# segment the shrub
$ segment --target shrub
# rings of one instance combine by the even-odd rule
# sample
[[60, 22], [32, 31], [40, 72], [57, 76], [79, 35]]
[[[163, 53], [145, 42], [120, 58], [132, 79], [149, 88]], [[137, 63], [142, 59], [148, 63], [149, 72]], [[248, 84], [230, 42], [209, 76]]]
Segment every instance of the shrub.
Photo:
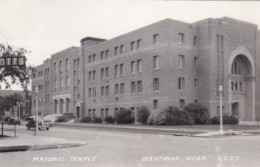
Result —
[[153, 124], [156, 125], [165, 125], [166, 123], [166, 110], [162, 110], [164, 111], [159, 111], [155, 113], [153, 120]]
[[112, 123], [112, 125], [115, 121], [114, 117], [110, 116], [109, 116], [105, 118], [105, 122], [110, 123]]
[[173, 106], [169, 106], [166, 110], [165, 113], [166, 111], [166, 119], [165, 121], [167, 125], [190, 125], [194, 124], [194, 121], [192, 117], [185, 111], [180, 110], [178, 107]]
[[83, 117], [81, 120], [81, 122], [91, 122], [91, 117], [89, 116], [85, 116], [87, 117]]
[[66, 120], [64, 116], [59, 116], [57, 120], [54, 122], [66, 122]]
[[149, 116], [147, 122], [148, 125], [153, 125], [153, 123], [156, 113], [156, 111], [152, 111], [152, 112]]
[[126, 109], [122, 108], [124, 109], [120, 109], [117, 114], [116, 117], [116, 122], [119, 124], [129, 124], [134, 122], [134, 118], [132, 114], [132, 111], [130, 109]]
[[184, 110], [194, 119], [194, 123], [197, 124], [209, 124], [210, 122], [210, 118], [209, 113], [207, 108], [202, 105], [198, 103], [190, 103], [190, 104], [186, 106]]
[[194, 124], [194, 120], [193, 119], [186, 111], [182, 111], [177, 107], [173, 106], [169, 106], [167, 109], [157, 112], [153, 112], [148, 119], [148, 124], [159, 125], [190, 125]]
[[141, 106], [138, 111], [138, 122], [139, 122], [143, 124], [147, 124], [147, 121], [150, 114], [148, 108], [145, 106]]
[[93, 119], [93, 122], [96, 123], [102, 123], [102, 119], [97, 117]]
[[[223, 117], [223, 124], [238, 124], [238, 119], [236, 117], [227, 115], [228, 114], [224, 114]], [[211, 124], [217, 125], [215, 124], [220, 124], [220, 116], [215, 116], [211, 118]]]

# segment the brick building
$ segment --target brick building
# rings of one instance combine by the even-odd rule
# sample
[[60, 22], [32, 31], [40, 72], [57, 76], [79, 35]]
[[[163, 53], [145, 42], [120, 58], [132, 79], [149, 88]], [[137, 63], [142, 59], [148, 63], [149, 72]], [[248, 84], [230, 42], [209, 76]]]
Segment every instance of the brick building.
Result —
[[[39, 107], [48, 109], [43, 114], [73, 112], [76, 118], [87, 116], [104, 118], [109, 115], [113, 116], [121, 108], [131, 108], [136, 118], [138, 107], [145, 105], [151, 110], [160, 110], [170, 105], [174, 105], [182, 108], [189, 103], [198, 102], [208, 107], [211, 116], [217, 115], [219, 111], [219, 98], [218, 87], [221, 83], [224, 87], [223, 96], [223, 107], [224, 113], [235, 115], [242, 121], [252, 121], [259, 119], [260, 99], [260, 90], [255, 89], [260, 83], [259, 69], [260, 65], [260, 35], [257, 25], [229, 18], [225, 17], [217, 19], [205, 19], [192, 24], [168, 19], [163, 20], [117, 37], [109, 40], [88, 37], [81, 40], [81, 48], [72, 47], [53, 55], [42, 64], [36, 68], [37, 73], [44, 73], [32, 79], [33, 91], [35, 86], [40, 86], [39, 98], [46, 102]], [[35, 93], [32, 97], [35, 101]]]

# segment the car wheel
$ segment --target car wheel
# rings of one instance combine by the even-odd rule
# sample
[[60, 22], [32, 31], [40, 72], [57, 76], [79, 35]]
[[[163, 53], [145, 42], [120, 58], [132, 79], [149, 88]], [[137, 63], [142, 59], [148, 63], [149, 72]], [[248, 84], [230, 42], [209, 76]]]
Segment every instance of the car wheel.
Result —
[[46, 130], [49, 130], [49, 127], [47, 127]]
[[30, 128], [31, 127], [27, 126], [27, 130], [30, 130]]
[[41, 129], [42, 128], [38, 128], [40, 132]]

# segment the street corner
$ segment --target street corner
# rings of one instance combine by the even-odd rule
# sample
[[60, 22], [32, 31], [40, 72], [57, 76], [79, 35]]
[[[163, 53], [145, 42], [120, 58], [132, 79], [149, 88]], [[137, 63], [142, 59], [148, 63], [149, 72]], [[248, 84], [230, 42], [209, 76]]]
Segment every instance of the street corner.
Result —
[[77, 141], [69, 140], [61, 138], [48, 137], [40, 136], [33, 136], [23, 134], [19, 134], [19, 136], [17, 137], [11, 137], [11, 138], [0, 141], [0, 152], [6, 152], [25, 151], [42, 150], [51, 149], [64, 148], [73, 147], [77, 147], [87, 145], [87, 142], [85, 141]]

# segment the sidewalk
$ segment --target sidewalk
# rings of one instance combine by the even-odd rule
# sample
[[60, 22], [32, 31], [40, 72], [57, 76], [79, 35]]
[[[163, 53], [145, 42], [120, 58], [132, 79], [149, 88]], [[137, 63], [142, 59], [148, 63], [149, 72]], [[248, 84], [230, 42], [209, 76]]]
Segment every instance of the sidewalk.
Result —
[[[6, 137], [0, 138], [0, 152], [22, 151], [31, 150], [37, 150], [48, 149], [61, 148], [72, 147], [86, 145], [86, 143], [84, 142], [72, 141], [64, 139], [58, 138], [49, 137], [39, 136], [35, 136], [24, 134], [20, 134], [19, 132], [19, 137]], [[8, 136], [12, 136], [11, 132]], [[8, 133], [5, 134], [8, 135]]]
[[[104, 131], [117, 131], [126, 132], [141, 133], [162, 134], [168, 135], [183, 136], [201, 136], [201, 134], [205, 134], [203, 135], [210, 134], [214, 134], [219, 131], [219, 125], [194, 125], [190, 126], [186, 125], [179, 126], [169, 125], [152, 125], [130, 124], [117, 124], [95, 123], [83, 123], [76, 122], [72, 123], [53, 123], [52, 126], [57, 127], [67, 128], [82, 129], [103, 130]], [[240, 133], [250, 133], [254, 132], [256, 134], [260, 134], [260, 127], [259, 127], [255, 125], [224, 125], [224, 131], [232, 131]]]
[[[95, 123], [82, 123], [76, 122], [74, 123], [54, 123], [51, 125], [55, 127], [72, 128], [89, 129], [96, 130], [117, 131], [135, 132], [138, 133], [168, 134], [171, 135], [174, 133], [180, 133], [196, 134], [210, 132], [215, 132], [219, 131], [219, 125], [194, 125], [190, 126], [186, 125], [178, 126], [171, 125], [173, 126], [165, 125], [152, 125], [130, 124], [117, 124]], [[260, 127], [253, 125], [224, 125], [224, 130], [226, 131], [230, 131], [230, 130], [239, 132], [240, 131], [246, 132], [247, 131], [259, 131]]]

